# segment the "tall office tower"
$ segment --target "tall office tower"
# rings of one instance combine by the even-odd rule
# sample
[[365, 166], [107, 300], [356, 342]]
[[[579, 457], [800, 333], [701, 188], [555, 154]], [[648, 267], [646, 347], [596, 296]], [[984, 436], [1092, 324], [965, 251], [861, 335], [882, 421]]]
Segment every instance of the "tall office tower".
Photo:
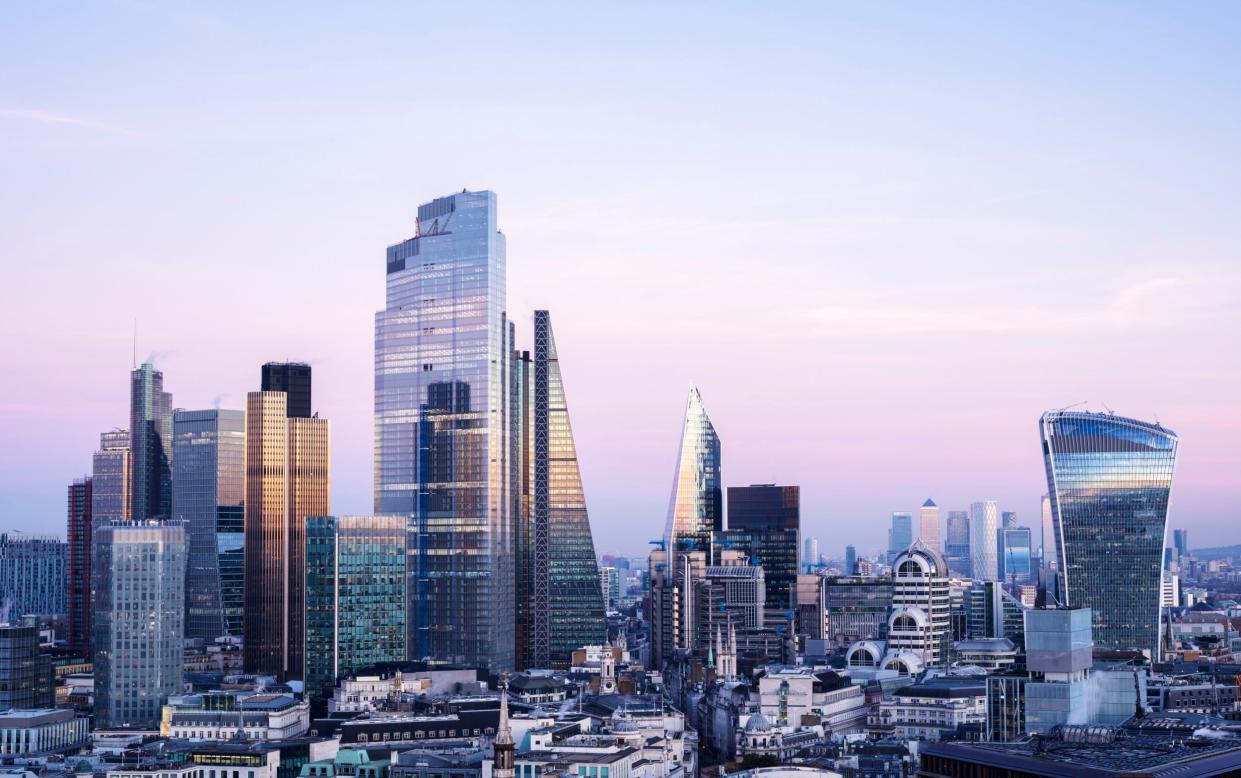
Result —
[[845, 575], [857, 575], [857, 554], [854, 545], [847, 545], [845, 556]]
[[1168, 506], [1179, 436], [1161, 425], [1113, 415], [1074, 411], [1049, 411], [1042, 416], [1040, 425], [1054, 524], [1061, 543], [1060, 594], [1069, 607], [1091, 607], [1093, 614], [1094, 643], [1100, 648], [1147, 651], [1152, 658], [1160, 657], [1160, 596]]
[[1041, 557], [1043, 568], [1050, 570], [1057, 570], [1057, 544], [1052, 516], [1050, 495], [1042, 495], [1040, 509], [1041, 521]]
[[248, 671], [274, 675], [281, 679], [303, 678], [304, 667], [305, 518], [328, 515], [330, 498], [330, 429], [327, 419], [288, 416], [285, 392], [259, 392], [247, 394], [245, 463], [246, 469], [244, 508], [244, 609], [243, 624], [245, 665]]
[[131, 373], [130, 437], [131, 463], [131, 517], [138, 520], [169, 516], [171, 509], [171, 475], [172, 395], [163, 390], [163, 374], [150, 363], [145, 363]]
[[913, 518], [911, 513], [905, 512], [893, 512], [891, 516], [891, 526], [889, 534], [888, 563], [892, 564], [898, 556], [912, 545], [914, 540], [913, 533]]
[[92, 519], [92, 479], [88, 477], [74, 481], [68, 488], [67, 499], [67, 524], [66, 528], [67, 548], [65, 576], [67, 647], [85, 658], [89, 651], [90, 607], [90, 559], [93, 524]]
[[712, 543], [712, 564], [721, 565], [723, 553], [730, 549], [744, 553], [753, 565], [762, 565], [766, 584], [765, 606], [772, 609], [789, 610], [794, 607], [796, 580], [798, 569], [798, 542], [800, 531], [800, 491], [798, 486], [780, 486], [769, 484], [727, 488], [728, 529], [714, 532]]
[[995, 500], [971, 503], [969, 522], [970, 531], [971, 575], [976, 580], [999, 580], [998, 546], [1000, 541], [999, 532], [999, 511]]
[[63, 617], [66, 613], [66, 569], [68, 545], [57, 536], [16, 533], [2, 533], [0, 537], [0, 600], [11, 618], [28, 615]]
[[803, 542], [803, 546], [801, 563], [803, 570], [817, 565], [820, 557], [817, 537], [808, 537]]
[[705, 652], [718, 630], [727, 635], [731, 632], [754, 632], [763, 629], [765, 592], [764, 569], [759, 566], [732, 563], [728, 564], [707, 566], [700, 578], [695, 579], [691, 595], [696, 599], [692, 629], [694, 637], [689, 647]]
[[651, 551], [648, 560], [649, 589], [646, 614], [650, 623], [649, 656], [648, 667], [661, 670], [680, 641], [680, 594], [675, 585], [667, 551], [661, 547]]
[[105, 523], [129, 519], [131, 515], [132, 457], [130, 431], [123, 429], [116, 429], [100, 434], [100, 446], [93, 456], [92, 495], [92, 517], [96, 523]]
[[930, 548], [938, 552], [942, 552], [939, 508], [929, 497], [919, 509], [918, 524], [918, 540]]
[[709, 552], [712, 531], [724, 529], [724, 520], [721, 468], [721, 445], [696, 387], [691, 387], [688, 399], [672, 494], [669, 507], [665, 537], [670, 555], [687, 549]]
[[284, 392], [287, 396], [286, 411], [289, 417], [309, 418], [312, 414], [312, 372], [310, 364], [291, 362], [285, 363], [271, 362], [263, 365], [261, 369], [261, 391], [271, 391]]
[[1188, 530], [1183, 528], [1173, 529], [1173, 546], [1179, 559], [1186, 559], [1190, 555], [1190, 551], [1188, 541]]
[[826, 613], [826, 632], [824, 637], [839, 646], [863, 640], [880, 640], [887, 635], [887, 618], [893, 602], [893, 580], [886, 577], [838, 576], [823, 578], [823, 602]]
[[1016, 512], [1009, 511], [1001, 512], [1001, 522], [1000, 529], [1003, 530], [1018, 526], [1017, 523], [1017, 516]]
[[1032, 533], [1030, 528], [1013, 526], [1001, 530], [1000, 565], [1000, 582], [1022, 584], [1029, 582], [1033, 573], [1032, 560]]
[[[948, 662], [952, 639], [950, 619], [950, 604], [949, 577], [946, 564], [939, 553], [918, 543], [897, 556], [893, 568], [893, 585], [892, 608], [888, 621], [888, 648], [898, 655], [908, 653], [917, 657], [923, 667], [945, 666]], [[915, 666], [901, 659], [905, 672], [916, 672]]]
[[528, 627], [523, 630], [527, 655], [521, 658], [523, 665], [539, 668], [568, 669], [573, 651], [583, 645], [603, 644], [607, 637], [604, 605], [599, 583], [599, 573], [555, 341], [547, 310], [534, 311], [534, 350], [532, 359], [519, 358], [516, 369], [523, 405], [521, 414], [523, 478], [527, 515], [518, 515], [520, 558], [526, 567], [516, 573], [529, 584], [517, 588], [528, 596]]
[[159, 727], [162, 708], [169, 696], [182, 693], [186, 557], [186, 533], [181, 523], [146, 521], [96, 526], [92, 567], [94, 597], [93, 632], [95, 728], [104, 729], [122, 726], [150, 729]]
[[614, 610], [620, 602], [621, 592], [621, 580], [620, 571], [617, 567], [605, 566], [599, 568], [599, 581], [605, 610]]
[[[55, 704], [55, 677], [50, 655], [42, 653], [39, 620], [32, 617], [10, 625], [0, 623], [0, 710], [14, 711], [52, 708]], [[9, 755], [21, 749], [20, 730], [5, 728], [5, 750]]]
[[186, 637], [212, 640], [221, 636], [243, 636], [244, 564], [243, 560], [245, 467], [245, 413], [239, 410], [212, 410], [174, 411], [172, 444], [173, 460], [172, 517], [185, 522], [188, 538], [188, 573], [186, 587]]
[[305, 595], [306, 625], [306, 654], [305, 686], [309, 696], [330, 697], [338, 677], [378, 663], [404, 661], [406, 657], [406, 615], [408, 606], [405, 545], [408, 522], [405, 516], [308, 516], [305, 530], [306, 584]]
[[963, 593], [968, 639], [995, 638], [1009, 638], [1020, 650], [1024, 645], [1024, 613], [1027, 607], [1009, 592], [1000, 582], [988, 581], [975, 583]]
[[387, 248], [387, 307], [376, 314], [375, 395], [375, 513], [411, 515], [409, 610], [409, 655], [506, 670], [515, 666], [515, 615], [514, 509], [518, 505], [517, 440], [512, 431], [514, 370], [510, 327], [505, 314], [505, 237], [498, 231], [495, 193], [463, 191], [419, 206], [417, 236]]
[[970, 526], [968, 513], [964, 511], [949, 511], [946, 518], [945, 559], [952, 573], [961, 576], [970, 576], [972, 572], [970, 545]]

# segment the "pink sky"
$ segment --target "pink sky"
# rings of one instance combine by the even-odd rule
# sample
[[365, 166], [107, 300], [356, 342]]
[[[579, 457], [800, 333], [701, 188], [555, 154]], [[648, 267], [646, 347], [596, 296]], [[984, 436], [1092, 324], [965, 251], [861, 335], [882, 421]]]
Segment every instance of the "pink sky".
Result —
[[[697, 383], [723, 443], [725, 484], [801, 483], [804, 529], [831, 555], [851, 541], [868, 553], [882, 546], [891, 510], [914, 510], [929, 495], [946, 511], [991, 498], [1033, 524], [1045, 485], [1036, 427], [1041, 411], [1082, 401], [1165, 423], [1183, 437], [1170, 522], [1190, 529], [1193, 545], [1241, 542], [1241, 363], [1237, 83], [1238, 55], [1214, 9], [1130, 19], [1123, 37], [1099, 8], [1058, 20], [1025, 11], [895, 20], [878, 13], [807, 12], [804, 19], [643, 9], [596, 18], [533, 11], [469, 29], [455, 17], [418, 19], [419, 45], [411, 45], [399, 7], [353, 19], [311, 13], [289, 25], [261, 10], [132, 9], [122, 5], [78, 21], [24, 11], [0, 47], [0, 234], [3, 247], [0, 489], [13, 529], [64, 532], [64, 484], [87, 471], [99, 431], [125, 423], [132, 317], [139, 317], [139, 358], [155, 351], [178, 407], [241, 406], [266, 359], [299, 359], [315, 364], [315, 407], [334, 422], [334, 510], [345, 514], [371, 510], [372, 313], [382, 304], [384, 246], [410, 236], [417, 204], [462, 187], [495, 189], [509, 248], [509, 311], [528, 333], [531, 309], [551, 309], [598, 548], [636, 553], [662, 529], [687, 388]], [[479, 57], [455, 58], [456, 42], [469, 34]]]

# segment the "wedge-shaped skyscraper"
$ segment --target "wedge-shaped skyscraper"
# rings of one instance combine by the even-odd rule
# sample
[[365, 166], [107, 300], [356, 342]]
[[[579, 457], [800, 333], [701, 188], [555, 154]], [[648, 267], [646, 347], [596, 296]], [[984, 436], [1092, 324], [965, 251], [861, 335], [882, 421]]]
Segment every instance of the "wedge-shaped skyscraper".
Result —
[[680, 448], [668, 514], [665, 538], [670, 559], [679, 551], [692, 550], [704, 551], [709, 556], [712, 531], [723, 529], [723, 506], [721, 482], [721, 449], [720, 442], [696, 387], [691, 387], [684, 422]]
[[573, 650], [583, 645], [602, 644], [606, 639], [604, 610], [594, 546], [556, 348], [548, 311], [534, 312], [534, 353], [520, 356], [517, 371], [520, 389], [516, 394], [522, 404], [524, 469], [523, 480], [523, 520], [519, 522], [518, 593], [525, 593], [526, 610], [519, 605], [518, 645], [524, 647], [523, 664], [533, 667], [568, 668]]
[[1049, 491], [1061, 596], [1067, 606], [1092, 608], [1095, 647], [1123, 650], [1144, 650], [1157, 657], [1160, 640], [1159, 621], [1163, 554], [1169, 498], [1179, 437], [1161, 425], [1113, 415], [1074, 411], [1052, 411], [1042, 415], [1040, 427]]

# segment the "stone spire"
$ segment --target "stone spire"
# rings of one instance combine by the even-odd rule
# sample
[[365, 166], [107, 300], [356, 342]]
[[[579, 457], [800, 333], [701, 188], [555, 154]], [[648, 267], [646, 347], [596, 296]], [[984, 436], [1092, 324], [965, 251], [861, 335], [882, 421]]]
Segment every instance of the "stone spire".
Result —
[[493, 778], [514, 778], [515, 750], [515, 745], [509, 721], [507, 695], [507, 679], [502, 679], [500, 686], [500, 716], [494, 746], [493, 768], [492, 772]]

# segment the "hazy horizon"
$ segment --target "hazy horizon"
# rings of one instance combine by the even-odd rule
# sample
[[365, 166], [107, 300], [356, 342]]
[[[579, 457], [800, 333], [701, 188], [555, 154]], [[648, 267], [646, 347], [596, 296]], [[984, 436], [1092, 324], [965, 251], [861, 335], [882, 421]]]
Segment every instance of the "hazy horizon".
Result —
[[991, 498], [1035, 530], [1046, 483], [1037, 434], [1041, 412], [1078, 403], [1164, 424], [1181, 436], [1168, 528], [1187, 527], [1194, 548], [1241, 542], [1241, 359], [1241, 223], [1241, 53], [1234, 44], [1241, 6], [1220, 4], [897, 7], [642, 5], [609, 8], [471, 4], [468, 17], [449, 8], [216, 5], [127, 1], [71, 9], [43, 4], [8, 7], [0, 34], [0, 223], [6, 280], [1, 297], [6, 369], [0, 379], [2, 529], [64, 533], [66, 484], [87, 472], [100, 432], [126, 424], [135, 317], [138, 359], [153, 354], [177, 407], [242, 407], [266, 360], [302, 360], [314, 365], [314, 408], [333, 422], [332, 505], [338, 514], [370, 514], [374, 314], [383, 304], [385, 247], [412, 236], [417, 205], [463, 188], [495, 190], [508, 252], [508, 307], [526, 349], [533, 309], [550, 309], [598, 552], [640, 555], [663, 530], [687, 390], [696, 384], [722, 442], [724, 484], [800, 484], [803, 536], [818, 536], [822, 553], [838, 557], [849, 542], [867, 556], [885, 546], [891, 511], [914, 511], [929, 496], [946, 512]]

